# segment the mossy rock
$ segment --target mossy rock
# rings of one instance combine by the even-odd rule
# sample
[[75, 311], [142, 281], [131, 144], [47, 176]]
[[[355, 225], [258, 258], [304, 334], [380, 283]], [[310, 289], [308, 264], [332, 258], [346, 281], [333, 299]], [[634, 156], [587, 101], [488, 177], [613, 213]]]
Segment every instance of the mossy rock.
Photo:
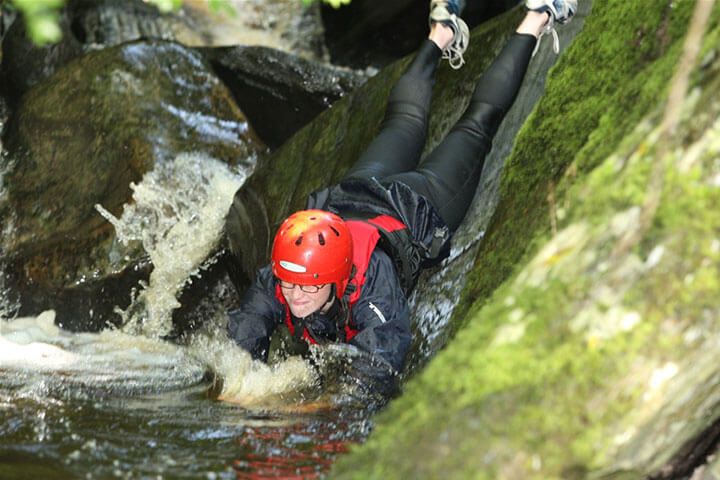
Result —
[[[520, 133], [504, 174], [500, 202], [481, 248], [455, 317], [457, 336], [377, 419], [377, 426], [367, 442], [336, 463], [330, 478], [538, 478], [687, 478], [715, 447], [720, 409], [720, 369], [717, 365], [720, 341], [720, 187], [720, 131], [717, 120], [720, 113], [720, 7], [715, 6], [701, 52], [702, 66], [692, 73], [692, 92], [686, 99], [677, 135], [666, 141], [659, 128], [667, 91], [695, 2], [595, 2], [584, 28], [548, 78], [547, 92]], [[664, 186], [650, 223], [645, 223], [646, 201], [660, 174]], [[716, 461], [705, 470], [717, 470]], [[624, 248], [626, 238], [636, 238]]]

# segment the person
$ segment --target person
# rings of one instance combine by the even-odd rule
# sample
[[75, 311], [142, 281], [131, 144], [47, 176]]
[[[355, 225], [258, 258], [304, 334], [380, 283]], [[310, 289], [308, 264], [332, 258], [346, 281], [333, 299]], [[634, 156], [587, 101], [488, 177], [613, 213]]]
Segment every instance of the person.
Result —
[[259, 270], [254, 284], [244, 293], [239, 308], [231, 312], [227, 330], [234, 341], [257, 359], [267, 360], [272, 339], [280, 333], [301, 352], [313, 344], [346, 343], [372, 356], [394, 373], [401, 371], [411, 342], [410, 317], [407, 299], [421, 269], [447, 257], [450, 239], [472, 202], [493, 137], [515, 98], [540, 37], [551, 32], [557, 41], [554, 24], [568, 22], [576, 12], [577, 0], [526, 0], [527, 13], [515, 32], [477, 84], [468, 107], [443, 141], [418, 165], [425, 141], [431, 93], [438, 61], [446, 58], [454, 69], [462, 67], [469, 38], [468, 28], [460, 17], [459, 0], [431, 0], [430, 34], [390, 93], [383, 123], [378, 134], [340, 183], [311, 194], [305, 210], [292, 214], [280, 225], [273, 242], [270, 264]]

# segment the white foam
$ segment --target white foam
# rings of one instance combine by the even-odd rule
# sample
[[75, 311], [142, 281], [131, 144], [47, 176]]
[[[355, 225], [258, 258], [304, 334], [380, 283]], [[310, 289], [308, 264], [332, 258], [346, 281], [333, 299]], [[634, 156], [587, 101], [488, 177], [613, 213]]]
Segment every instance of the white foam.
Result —
[[228, 166], [204, 154], [192, 153], [179, 155], [173, 162], [156, 166], [154, 170], [146, 174], [139, 184], [132, 184], [134, 204], [126, 205], [120, 220], [97, 204], [98, 211], [115, 226], [118, 239], [125, 244], [138, 240], [149, 255], [154, 267], [147, 285], [141, 285], [142, 289], [128, 309], [124, 313], [124, 331], [154, 337], [160, 337], [169, 333], [172, 325], [171, 312], [180, 306], [176, 297], [191, 277], [214, 260], [210, 256], [218, 244], [224, 227], [226, 214], [237, 190], [244, 182], [245, 176], [230, 170]]
[[157, 391], [196, 384], [202, 379], [205, 369], [202, 365], [182, 348], [159, 340], [134, 336], [118, 331], [108, 330], [98, 333], [74, 333], [65, 331], [54, 325], [55, 312], [47, 311], [36, 317], [28, 317], [0, 322], [0, 370], [5, 376], [22, 373], [29, 384], [28, 374], [38, 380], [50, 380], [64, 384], [82, 385], [102, 389], [146, 390]]
[[193, 355], [206, 365], [223, 380], [223, 388], [219, 395], [219, 399], [249, 407], [269, 407], [298, 399], [293, 397], [305, 390], [316, 386], [318, 379], [316, 374], [307, 362], [299, 357], [293, 357], [274, 365], [268, 365], [260, 361], [253, 361], [250, 354], [236, 345], [223, 332], [219, 331], [216, 335], [196, 335], [190, 348]]

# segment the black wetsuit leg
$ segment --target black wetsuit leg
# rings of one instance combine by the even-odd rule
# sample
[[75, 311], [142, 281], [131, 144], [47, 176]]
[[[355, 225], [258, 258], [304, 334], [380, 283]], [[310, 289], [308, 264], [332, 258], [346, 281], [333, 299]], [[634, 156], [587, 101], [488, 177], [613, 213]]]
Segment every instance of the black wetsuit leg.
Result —
[[347, 174], [345, 178], [381, 178], [390, 175], [415, 169], [421, 156], [426, 138], [429, 109], [434, 81], [434, 75], [442, 53], [438, 46], [428, 38], [421, 46], [416, 56], [391, 91], [384, 119], [379, 133]]
[[533, 35], [515, 33], [510, 39], [499, 55], [478, 82], [470, 103], [463, 115], [447, 136], [419, 166], [416, 171], [394, 174], [381, 179], [381, 183], [386, 184], [395, 181], [401, 181], [429, 200], [452, 231], [456, 230], [462, 221], [473, 199], [479, 181], [485, 158], [491, 147], [492, 139], [506, 113], [512, 105], [521, 85], [537, 39]]

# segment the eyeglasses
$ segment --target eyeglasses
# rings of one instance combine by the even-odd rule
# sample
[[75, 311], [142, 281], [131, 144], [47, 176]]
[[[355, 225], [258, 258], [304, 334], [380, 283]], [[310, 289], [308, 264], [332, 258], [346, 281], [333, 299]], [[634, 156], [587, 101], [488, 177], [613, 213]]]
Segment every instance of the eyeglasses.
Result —
[[298, 286], [302, 292], [309, 293], [317, 293], [321, 288], [326, 285], [301, 285], [279, 280], [280, 288], [287, 290], [291, 290]]

